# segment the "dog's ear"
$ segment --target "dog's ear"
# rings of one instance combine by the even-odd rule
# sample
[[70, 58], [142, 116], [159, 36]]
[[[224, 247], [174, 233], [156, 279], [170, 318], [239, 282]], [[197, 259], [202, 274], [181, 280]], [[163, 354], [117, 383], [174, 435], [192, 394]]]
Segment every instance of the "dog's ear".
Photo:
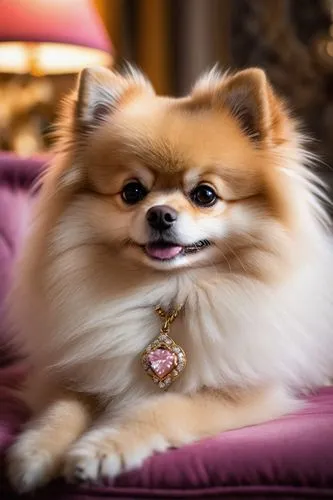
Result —
[[250, 69], [239, 72], [222, 86], [217, 93], [215, 98], [218, 104], [224, 105], [239, 122], [243, 130], [254, 140], [259, 140], [265, 137], [270, 128], [271, 122], [269, 99], [268, 83], [264, 71], [257, 69]]
[[209, 98], [210, 105], [217, 109], [223, 109], [228, 111], [238, 121], [241, 128], [252, 140], [257, 142], [272, 139], [274, 135], [278, 135], [283, 119], [282, 103], [276, 97], [271, 87], [263, 70], [256, 68], [246, 69], [231, 76], [220, 76], [215, 70], [205, 78], [201, 79], [195, 88], [194, 96]]
[[101, 67], [84, 69], [79, 75], [76, 88], [64, 101], [56, 129], [54, 134], [56, 151], [70, 153], [66, 158], [71, 160], [61, 171], [59, 177], [59, 185], [64, 187], [80, 185], [85, 179], [85, 173], [82, 162], [79, 158], [90, 134], [108, 120], [112, 118], [113, 114], [121, 110], [124, 106], [141, 93], [154, 93], [152, 86], [142, 73], [128, 65], [126, 72], [120, 74]]
[[114, 112], [121, 107], [122, 102], [130, 96], [134, 94], [134, 90], [146, 90], [153, 91], [149, 83], [140, 72], [131, 68], [123, 75], [111, 71], [102, 67], [84, 69], [79, 76], [77, 86], [77, 94], [75, 110], [75, 117], [78, 125], [85, 130], [92, 128], [98, 125], [110, 116]]

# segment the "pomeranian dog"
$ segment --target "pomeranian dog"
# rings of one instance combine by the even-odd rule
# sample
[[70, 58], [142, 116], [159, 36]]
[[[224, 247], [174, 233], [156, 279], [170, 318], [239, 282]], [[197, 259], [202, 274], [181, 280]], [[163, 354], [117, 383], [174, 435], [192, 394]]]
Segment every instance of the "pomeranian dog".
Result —
[[273, 419], [299, 408], [303, 393], [326, 382], [333, 373], [333, 314], [331, 241], [320, 182], [307, 166], [312, 156], [304, 149], [304, 138], [283, 101], [275, 94], [262, 70], [254, 68], [223, 76], [215, 69], [200, 79], [186, 98], [157, 97], [150, 83], [135, 69], [122, 74], [99, 68], [83, 70], [76, 90], [65, 105], [54, 160], [45, 177], [29, 238], [17, 267], [12, 293], [10, 318], [29, 357], [31, 372], [24, 395], [32, 410], [32, 418], [8, 454], [9, 478], [18, 491], [31, 491], [61, 473], [70, 481], [102, 482], [141, 465], [150, 455], [225, 431]]

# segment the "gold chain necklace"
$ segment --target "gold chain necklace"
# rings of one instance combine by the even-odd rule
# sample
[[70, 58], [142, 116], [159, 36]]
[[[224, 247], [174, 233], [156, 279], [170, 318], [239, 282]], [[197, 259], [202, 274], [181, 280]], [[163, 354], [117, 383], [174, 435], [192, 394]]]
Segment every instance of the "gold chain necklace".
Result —
[[184, 351], [169, 335], [170, 327], [182, 309], [183, 305], [179, 306], [170, 313], [166, 313], [159, 305], [154, 309], [163, 322], [159, 333], [155, 340], [150, 343], [143, 352], [141, 356], [141, 363], [146, 373], [151, 377], [153, 381], [161, 389], [165, 390], [169, 388], [171, 384], [175, 381], [184, 369], [186, 365], [186, 356]]

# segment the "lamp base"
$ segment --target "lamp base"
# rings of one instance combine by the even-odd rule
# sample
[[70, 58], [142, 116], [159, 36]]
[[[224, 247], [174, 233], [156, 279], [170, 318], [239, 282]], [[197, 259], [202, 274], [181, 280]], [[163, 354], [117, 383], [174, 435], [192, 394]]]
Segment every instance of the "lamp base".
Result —
[[36, 153], [42, 152], [46, 147], [43, 130], [53, 115], [54, 107], [54, 88], [52, 80], [46, 77], [36, 78], [31, 75], [24, 75], [26, 76], [12, 78], [0, 85], [0, 98], [2, 105], [0, 108], [0, 149], [7, 150], [12, 150], [22, 156], [29, 156]]

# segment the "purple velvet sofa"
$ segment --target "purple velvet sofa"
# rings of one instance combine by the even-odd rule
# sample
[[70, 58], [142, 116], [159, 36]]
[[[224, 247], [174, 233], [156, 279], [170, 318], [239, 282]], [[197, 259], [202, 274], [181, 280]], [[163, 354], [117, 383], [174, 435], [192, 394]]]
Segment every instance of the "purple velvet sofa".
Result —
[[[122, 475], [108, 488], [68, 486], [59, 480], [32, 495], [35, 500], [94, 500], [98, 498], [128, 499], [137, 498], [147, 499], [152, 498], [166, 499], [173, 498], [215, 498], [232, 499], [239, 498], [264, 499], [269, 498], [298, 499], [313, 498], [317, 500], [323, 498], [333, 498], [333, 388], [324, 388], [309, 399], [309, 405], [300, 413], [258, 426], [225, 433], [217, 437], [152, 457], [140, 469]], [[27, 417], [27, 412], [22, 403], [12, 394], [11, 387], [18, 384], [24, 376], [24, 362], [15, 359], [8, 349], [8, 333], [4, 326], [4, 298], [9, 286], [12, 266], [18, 246], [22, 244], [28, 223], [31, 206], [36, 196], [30, 189], [43, 167], [44, 160], [40, 158], [28, 160], [18, 159], [11, 155], [1, 154], [0, 159], [0, 460], [0, 499], [13, 500], [18, 498], [10, 488], [5, 477], [4, 458], [6, 449]]]

